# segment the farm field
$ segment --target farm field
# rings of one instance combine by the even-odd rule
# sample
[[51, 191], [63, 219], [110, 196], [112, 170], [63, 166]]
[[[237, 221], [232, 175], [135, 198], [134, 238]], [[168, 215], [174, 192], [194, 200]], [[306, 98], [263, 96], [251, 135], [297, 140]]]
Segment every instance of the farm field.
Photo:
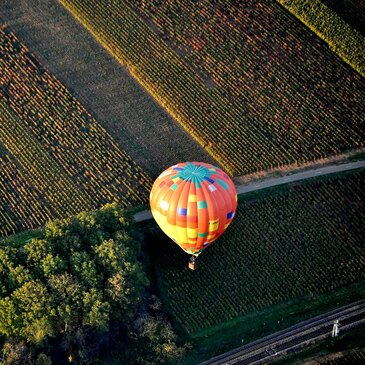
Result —
[[[277, 0], [281, 5], [296, 17], [328, 45], [330, 50], [339, 56], [343, 61], [347, 63], [362, 76], [365, 77], [365, 66], [364, 62], [365, 44], [365, 38], [352, 25], [351, 21], [349, 25], [340, 14], [335, 11], [320, 0], [294, 0], [290, 1], [284, 0]], [[348, 5], [348, 12], [355, 6], [350, 2]], [[347, 12], [344, 12], [345, 18]]]
[[347, 22], [355, 29], [359, 32], [365, 37], [365, 0], [344, 0], [340, 1], [332, 0], [322, 0], [324, 4], [325, 4], [332, 9]]
[[309, 181], [305, 183], [289, 185], [288, 191], [273, 190], [264, 196], [247, 195], [240, 199], [236, 217], [224, 236], [207, 249], [198, 260], [199, 268], [193, 273], [186, 266], [188, 258], [183, 251], [173, 244], [151, 223], [151, 232], [147, 241], [158, 254], [155, 258], [161, 294], [173, 316], [184, 332], [194, 336], [208, 328], [274, 305], [307, 296], [311, 297], [363, 280], [365, 266], [364, 229], [365, 225], [364, 204], [364, 187], [365, 172], [363, 169], [342, 176]]
[[147, 202], [148, 191], [151, 184], [151, 179], [126, 152], [119, 148], [107, 132], [65, 87], [54, 75], [50, 74], [18, 39], [15, 34], [2, 27], [0, 31], [2, 57], [1, 62], [1, 98], [0, 143], [2, 147], [1, 161], [4, 173], [0, 175], [1, 192], [4, 197], [2, 201], [1, 234], [14, 233], [16, 229], [34, 228], [46, 222], [49, 218], [64, 217], [114, 201], [124, 207], [137, 206]]
[[[102, 331], [82, 321], [71, 330], [62, 323], [59, 334], [49, 331], [44, 343], [18, 343], [22, 338], [11, 338], [0, 325], [0, 364], [14, 350], [38, 364], [40, 350], [56, 364], [60, 355], [66, 361], [80, 363], [86, 358], [98, 364], [111, 365], [128, 362], [120, 359], [139, 359], [132, 364], [167, 364], [192, 365], [321, 313], [365, 297], [365, 168], [305, 180], [240, 195], [235, 218], [225, 234], [198, 258], [196, 272], [188, 269], [188, 255], [163, 234], [154, 221], [132, 224], [128, 216], [145, 207], [154, 178], [167, 167], [183, 161], [203, 161], [220, 167], [239, 182], [249, 182], [257, 188], [260, 178], [269, 178], [326, 163], [336, 164], [350, 158], [364, 160], [365, 142], [365, 71], [365, 35], [362, 28], [364, 1], [312, 0], [310, 8], [301, 19], [301, 9], [309, 0], [277, 1], [173, 0], [3, 0], [0, 15], [0, 247], [24, 258], [24, 247], [35, 242], [41, 248], [48, 233], [59, 235], [60, 222], [53, 219], [79, 216], [83, 223], [71, 225], [75, 231], [70, 241], [59, 239], [60, 248], [67, 242], [70, 256], [79, 245], [81, 232], [85, 237], [99, 240], [106, 248], [100, 257], [113, 258], [109, 233], [120, 223], [126, 223], [132, 235], [144, 248], [136, 257], [141, 276], [146, 275], [141, 293], [131, 304], [139, 307], [138, 314], [122, 321], [103, 311], [99, 297], [92, 295], [94, 303], [90, 315], [105, 325]], [[101, 279], [99, 288], [104, 295], [112, 284], [117, 291], [133, 288], [134, 283], [126, 284], [118, 263], [118, 279]], [[0, 324], [17, 320], [4, 306], [7, 289], [0, 285]], [[321, 33], [323, 29], [349, 51], [357, 66], [348, 61]], [[96, 276], [85, 255], [84, 261], [76, 265], [92, 282]], [[96, 209], [107, 203], [115, 203], [101, 221], [95, 220]], [[4, 268], [9, 262], [3, 255], [0, 259], [0, 280], [9, 276]], [[66, 275], [75, 275], [75, 268], [61, 264]], [[40, 266], [47, 267], [47, 259], [37, 251]], [[305, 16], [312, 18], [319, 28], [305, 22]], [[23, 272], [38, 270], [31, 265]], [[91, 342], [94, 330], [97, 347]], [[43, 225], [51, 220], [49, 232]], [[23, 273], [21, 265], [13, 272]], [[100, 221], [107, 229], [100, 232]]]
[[127, 66], [132, 74], [201, 145], [231, 174], [238, 175], [282, 165], [307, 161], [364, 146], [364, 79], [328, 49], [326, 45], [276, 2], [252, 2], [249, 8], [244, 5], [228, 6], [213, 6], [211, 2], [200, 3], [186, 2], [156, 7], [153, 3], [129, 2], [98, 3], [91, 0], [62, 0], [61, 2], [96, 38], [120, 63]]
[[[71, 216], [84, 209], [90, 209], [94, 206], [87, 196], [80, 191], [44, 150], [29, 134], [26, 128], [22, 126], [20, 121], [2, 101], [0, 107], [0, 139], [9, 150], [5, 150], [1, 157], [2, 169], [1, 181], [2, 205], [2, 218], [0, 222], [1, 236], [23, 229], [28, 229], [40, 226], [53, 217]], [[29, 154], [23, 153], [28, 150]]]
[[156, 177], [162, 169], [184, 160], [202, 160], [212, 163], [216, 163], [202, 147], [177, 123], [153, 99], [131, 76], [128, 69], [119, 64], [107, 51], [103, 49], [88, 31], [74, 19], [57, 0], [2, 0], [1, 5], [0, 22], [7, 25], [47, 69], [50, 73], [54, 74], [85, 108], [112, 137], [118, 146], [123, 150], [152, 177]]

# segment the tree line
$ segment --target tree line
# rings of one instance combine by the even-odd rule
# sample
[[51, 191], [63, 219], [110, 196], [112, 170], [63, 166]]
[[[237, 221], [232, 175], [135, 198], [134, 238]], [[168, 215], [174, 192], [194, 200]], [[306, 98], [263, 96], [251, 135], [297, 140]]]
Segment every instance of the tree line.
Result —
[[175, 360], [183, 355], [188, 346], [179, 344], [171, 326], [162, 313], [159, 298], [146, 294], [149, 282], [143, 266], [141, 243], [137, 238], [130, 216], [116, 205], [109, 204], [96, 211], [81, 213], [69, 219], [51, 221], [46, 225], [41, 237], [34, 239], [19, 248], [4, 243], [0, 247], [0, 343], [2, 347], [0, 364], [110, 364], [114, 363], [159, 364]]

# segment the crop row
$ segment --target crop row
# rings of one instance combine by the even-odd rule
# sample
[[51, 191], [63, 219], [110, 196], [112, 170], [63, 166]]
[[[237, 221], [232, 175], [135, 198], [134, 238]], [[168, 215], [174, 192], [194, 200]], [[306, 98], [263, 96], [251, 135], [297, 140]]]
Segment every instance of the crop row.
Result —
[[173, 314], [182, 327], [191, 333], [276, 304], [302, 297], [308, 298], [364, 279], [365, 265], [365, 252], [363, 244], [365, 222], [364, 193], [365, 171], [360, 171], [349, 175], [293, 186], [286, 192], [259, 199], [240, 201], [235, 218], [225, 234], [215, 242], [199, 257], [197, 271], [191, 272], [186, 266], [189, 257], [178, 247], [161, 233], [149, 233], [149, 242], [153, 249], [158, 251], [157, 267], [161, 290]]
[[124, 207], [146, 203], [151, 180], [141, 169], [113, 140], [108, 134], [56, 77], [47, 72], [13, 33], [3, 29], [1, 33], [2, 41], [0, 50], [4, 53], [3, 62], [5, 72], [1, 75], [2, 93], [7, 103], [50, 156], [65, 172], [78, 188], [82, 189], [98, 206], [108, 202], [115, 201]]
[[[320, 37], [328, 43], [331, 49], [339, 55], [344, 61], [348, 63], [363, 76], [365, 77], [365, 66], [364, 62], [365, 44], [365, 39], [361, 34], [356, 31], [335, 12], [331, 8], [326, 6], [321, 0], [290, 0], [276, 0], [296, 16]], [[361, 8], [361, 3], [358, 7]]]
[[[53, 217], [66, 217], [74, 215], [81, 211], [93, 209], [95, 205], [88, 195], [78, 189], [72, 181], [55, 162], [38, 142], [34, 139], [26, 128], [17, 117], [2, 100], [0, 103], [0, 141], [5, 147], [9, 151], [13, 154], [19, 165], [18, 167], [26, 179], [28, 184], [23, 187], [24, 191], [31, 184], [40, 194], [45, 203], [44, 209], [41, 201], [34, 206], [29, 205], [32, 201], [14, 202], [14, 213], [21, 215], [21, 208], [24, 204], [28, 204], [33, 219], [41, 218], [38, 223], [45, 223], [48, 219], [51, 211]], [[6, 178], [7, 172], [2, 173], [2, 180], [4, 177], [3, 187], [9, 186], [9, 189], [4, 189], [5, 200], [10, 199], [10, 194], [12, 187], [16, 182]], [[20, 198], [27, 198], [25, 194]], [[17, 203], [19, 206], [19, 212], [16, 206]], [[10, 165], [6, 165], [6, 167], [15, 167]]]
[[0, 194], [1, 198], [0, 215], [0, 236], [4, 236], [15, 233], [18, 231], [32, 229], [42, 225], [53, 217], [57, 216], [56, 212], [50, 210], [45, 201], [35, 187], [31, 185], [27, 176], [22, 173], [16, 160], [8, 151], [4, 151], [4, 153], [0, 153]]
[[[270, 3], [250, 4], [249, 10], [245, 6], [224, 4], [224, 7], [214, 7], [209, 1], [202, 4], [187, 1], [181, 4], [166, 4], [157, 8], [145, 6], [144, 15], [152, 18], [156, 25], [160, 25], [160, 32], [182, 50], [187, 50], [185, 58], [199, 71], [213, 78], [214, 82], [224, 87], [237, 103], [241, 113], [249, 112], [251, 118], [268, 119], [271, 123], [261, 122], [267, 130], [267, 139], [275, 138], [287, 150], [293, 149], [300, 160], [305, 150], [314, 150], [318, 147], [318, 153], [338, 153], [346, 140], [346, 136], [352, 136], [351, 142], [355, 148], [362, 143], [361, 131], [365, 127], [356, 113], [362, 113], [358, 107], [363, 106], [364, 90], [360, 87], [351, 89], [353, 101], [358, 103], [357, 111], [349, 117], [355, 123], [343, 125], [338, 119], [341, 112], [341, 106], [347, 108], [348, 87], [341, 87], [329, 93], [329, 89], [337, 77], [333, 69], [324, 66], [334, 63], [332, 54], [318, 50], [308, 35], [299, 33], [294, 28], [288, 32], [288, 21], [281, 10]], [[324, 73], [320, 89], [317, 87], [314, 72], [320, 67]], [[128, 2], [137, 10], [136, 2]], [[354, 78], [347, 75], [348, 83]], [[274, 39], [271, 34], [278, 34]], [[309, 44], [304, 47], [304, 41]], [[303, 90], [297, 87], [303, 85]]]
[[[252, 2], [253, 13], [240, 7], [218, 6], [208, 2], [167, 2], [152, 6], [155, 2], [127, 2], [134, 10], [130, 9], [125, 2], [98, 2], [94, 0], [61, 0], [62, 4], [78, 19], [117, 60], [126, 65], [134, 76], [200, 144], [232, 174], [242, 174], [287, 164], [304, 162], [364, 145], [364, 114], [363, 102], [365, 94], [364, 82], [361, 77], [347, 68], [305, 29], [300, 27], [282, 8], [271, 2]], [[150, 28], [151, 21], [157, 30]]]

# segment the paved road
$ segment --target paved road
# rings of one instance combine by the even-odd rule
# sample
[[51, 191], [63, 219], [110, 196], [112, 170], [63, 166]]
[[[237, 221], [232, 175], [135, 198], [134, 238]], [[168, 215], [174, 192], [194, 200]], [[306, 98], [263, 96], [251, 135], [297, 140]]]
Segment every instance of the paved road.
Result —
[[226, 353], [213, 358], [200, 364], [201, 365], [238, 365], [253, 364], [257, 365], [268, 362], [313, 342], [318, 341], [331, 336], [334, 322], [335, 320], [339, 320], [339, 331], [344, 331], [361, 324], [365, 324], [365, 299], [358, 302], [348, 305], [322, 315], [306, 321], [289, 328]]
[[[308, 170], [302, 172], [294, 173], [290, 175], [282, 177], [270, 178], [259, 182], [255, 182], [247, 184], [236, 186], [238, 194], [242, 194], [279, 185], [289, 183], [306, 179], [349, 170], [361, 168], [365, 168], [365, 161], [355, 161], [357, 162], [352, 162], [322, 167]], [[152, 215], [150, 211], [146, 210], [135, 214], [134, 218], [136, 222], [139, 222], [147, 220], [152, 219]]]

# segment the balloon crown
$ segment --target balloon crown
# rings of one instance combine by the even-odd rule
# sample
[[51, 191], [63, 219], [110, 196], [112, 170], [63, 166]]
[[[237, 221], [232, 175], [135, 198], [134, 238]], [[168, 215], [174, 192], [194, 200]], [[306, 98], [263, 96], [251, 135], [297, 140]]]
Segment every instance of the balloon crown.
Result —
[[195, 164], [188, 162], [185, 166], [177, 167], [172, 168], [176, 171], [177, 171], [177, 175], [176, 176], [185, 181], [191, 181], [196, 184], [198, 185], [205, 180], [211, 180], [210, 176], [214, 173], [216, 172], [216, 168], [212, 166], [213, 167], [208, 169], [208, 168], [204, 166]]

